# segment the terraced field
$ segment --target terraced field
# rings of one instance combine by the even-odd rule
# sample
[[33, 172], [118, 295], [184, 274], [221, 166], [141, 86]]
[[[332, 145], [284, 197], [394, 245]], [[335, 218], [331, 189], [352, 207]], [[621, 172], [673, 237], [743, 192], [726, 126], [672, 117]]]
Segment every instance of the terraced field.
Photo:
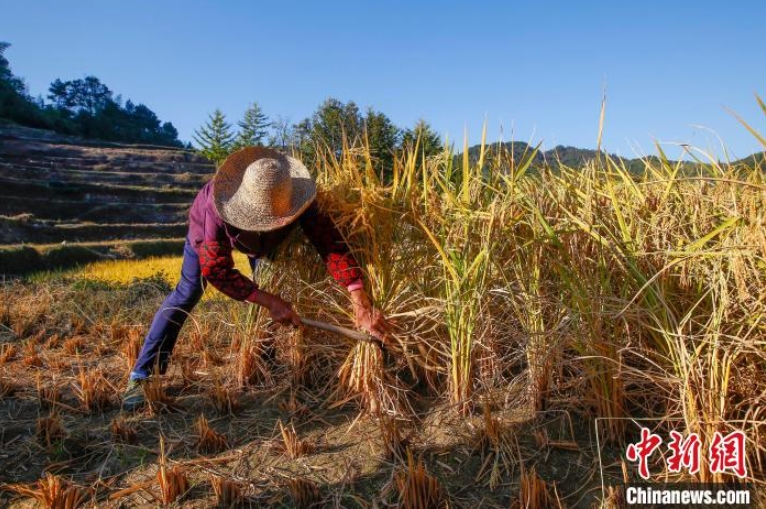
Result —
[[[35, 129], [0, 126], [0, 251], [0, 267], [5, 272], [27, 272], [35, 267], [22, 264], [10, 265], [11, 260], [18, 262], [20, 253], [29, 253], [30, 244], [43, 257], [54, 247], [60, 251], [63, 242], [68, 250], [81, 243], [92, 243], [88, 246], [95, 259], [146, 254], [132, 251], [130, 240], [165, 240], [155, 244], [160, 252], [149, 250], [148, 254], [161, 254], [166, 247], [176, 248], [185, 234], [188, 209], [196, 192], [214, 171], [213, 165], [191, 151], [165, 147], [125, 145], [73, 138]], [[167, 243], [168, 238], [178, 242]]]

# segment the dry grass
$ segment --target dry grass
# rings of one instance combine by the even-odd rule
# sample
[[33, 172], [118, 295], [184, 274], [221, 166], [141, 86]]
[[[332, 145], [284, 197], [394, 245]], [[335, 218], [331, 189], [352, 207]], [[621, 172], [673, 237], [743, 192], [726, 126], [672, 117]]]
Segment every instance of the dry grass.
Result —
[[37, 420], [36, 425], [36, 435], [41, 444], [48, 448], [52, 447], [53, 444], [63, 439], [66, 435], [66, 429], [64, 428], [62, 420], [59, 414], [53, 412], [47, 417], [42, 417]]
[[295, 477], [288, 480], [287, 484], [292, 500], [292, 506], [296, 509], [308, 509], [316, 507], [322, 502], [322, 498], [319, 488], [316, 483], [308, 479], [301, 477]]
[[173, 411], [176, 407], [174, 399], [167, 394], [163, 386], [162, 376], [156, 373], [144, 382], [142, 384], [147, 405], [148, 412], [153, 415], [158, 415], [165, 412]]
[[225, 385], [217, 378], [215, 378], [213, 387], [208, 394], [208, 398], [219, 415], [234, 414], [240, 409], [240, 405], [236, 390]]
[[217, 453], [225, 450], [228, 446], [226, 437], [212, 429], [204, 415], [200, 415], [194, 424], [195, 443], [195, 447], [199, 452], [206, 453]]
[[167, 466], [167, 459], [165, 455], [164, 439], [160, 438], [160, 462], [156, 477], [160, 492], [160, 501], [163, 506], [171, 505], [184, 495], [189, 489], [189, 482], [183, 469], [177, 466]]
[[242, 490], [242, 488], [238, 483], [222, 477], [211, 475], [209, 479], [216, 497], [217, 505], [224, 507], [236, 507], [243, 503], [245, 499]]
[[521, 476], [519, 482], [519, 491], [518, 498], [511, 505], [512, 508], [528, 509], [539, 509], [560, 508], [564, 507], [558, 497], [555, 487], [550, 487], [543, 479], [538, 476], [533, 466], [529, 471], [522, 469]]
[[84, 352], [86, 344], [86, 338], [83, 336], [74, 336], [64, 341], [62, 346], [65, 353], [69, 355], [75, 356], [80, 354]]
[[0, 346], [0, 366], [1, 366], [12, 360], [16, 358], [18, 354], [18, 346], [14, 343], [6, 343], [1, 345]]
[[295, 459], [312, 453], [314, 448], [312, 444], [299, 438], [292, 423], [285, 427], [280, 419], [278, 423], [282, 440], [278, 447], [288, 458]]
[[85, 504], [90, 496], [89, 491], [83, 488], [68, 483], [60, 477], [48, 473], [45, 477], [37, 481], [36, 485], [32, 486], [20, 485], [13, 485], [8, 488], [22, 495], [35, 499], [43, 509], [75, 509]]
[[398, 494], [397, 508], [406, 509], [445, 509], [449, 508], [447, 495], [439, 481], [434, 477], [427, 473], [422, 460], [415, 461], [411, 451], [407, 450], [407, 466], [394, 474], [395, 487]]
[[140, 329], [135, 328], [130, 328], [127, 333], [126, 339], [122, 346], [122, 352], [125, 357], [126, 364], [126, 368], [129, 372], [133, 368], [140, 352], [143, 342], [143, 336]]
[[109, 428], [112, 438], [115, 442], [125, 444], [136, 444], [138, 436], [136, 426], [132, 423], [123, 415], [119, 415], [111, 421]]
[[4, 375], [0, 375], [0, 398], [4, 398], [13, 396], [17, 392], [18, 386], [11, 380]]
[[73, 388], [73, 392], [80, 403], [82, 409], [88, 412], [101, 411], [107, 408], [111, 401], [114, 389], [104, 376], [103, 372], [100, 368], [90, 369], [80, 366]]

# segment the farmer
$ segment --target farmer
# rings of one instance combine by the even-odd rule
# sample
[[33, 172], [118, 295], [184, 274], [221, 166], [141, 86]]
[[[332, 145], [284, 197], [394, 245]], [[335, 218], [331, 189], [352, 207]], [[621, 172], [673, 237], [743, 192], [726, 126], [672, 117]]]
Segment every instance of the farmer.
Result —
[[126, 410], [136, 410], [146, 403], [142, 383], [152, 374], [156, 365], [161, 374], [165, 372], [180, 330], [187, 316], [201, 298], [207, 282], [232, 299], [267, 307], [273, 321], [284, 325], [301, 326], [300, 318], [290, 304], [279, 296], [260, 289], [253, 281], [234, 268], [231, 250], [236, 249], [247, 255], [253, 271], [258, 259], [272, 254], [298, 224], [321, 256], [333, 278], [350, 292], [356, 326], [383, 340], [390, 327], [382, 313], [373, 307], [364, 287], [361, 269], [330, 218], [319, 209], [315, 201], [316, 185], [306, 167], [298, 160], [271, 149], [259, 147], [248, 147], [231, 154], [218, 170], [213, 179], [201, 188], [191, 207], [189, 229], [185, 245], [180, 280], [175, 289], [164, 301], [153, 320], [129, 379], [122, 406]]

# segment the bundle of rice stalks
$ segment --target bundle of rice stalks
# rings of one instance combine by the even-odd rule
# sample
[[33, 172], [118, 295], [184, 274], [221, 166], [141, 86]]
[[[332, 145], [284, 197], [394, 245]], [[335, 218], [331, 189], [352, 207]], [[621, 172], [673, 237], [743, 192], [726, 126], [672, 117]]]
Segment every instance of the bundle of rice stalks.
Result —
[[134, 444], [137, 440], [137, 431], [135, 425], [122, 415], [119, 415], [112, 420], [110, 424], [110, 430], [113, 440], [118, 443], [129, 444]]
[[22, 485], [12, 485], [7, 487], [23, 496], [27, 496], [37, 500], [40, 506], [46, 509], [75, 509], [81, 506], [86, 502], [90, 495], [89, 490], [68, 483], [59, 477], [46, 472], [46, 477], [37, 481], [36, 485], [32, 486]]
[[47, 417], [38, 418], [36, 424], [36, 436], [40, 443], [46, 447], [49, 448], [55, 443], [66, 437], [66, 431], [64, 427], [60, 416], [57, 413], [53, 412]]
[[292, 507], [296, 509], [306, 509], [318, 507], [322, 500], [321, 494], [319, 488], [316, 483], [303, 477], [295, 477], [288, 480], [288, 488], [292, 498], [293, 503]]
[[544, 480], [537, 475], [534, 467], [527, 472], [524, 468], [521, 473], [518, 499], [511, 504], [511, 508], [528, 509], [538, 509], [559, 508], [563, 507], [556, 491], [555, 486], [549, 487], [545, 480]]
[[168, 506], [177, 500], [189, 490], [189, 483], [187, 478], [182, 469], [177, 466], [168, 467], [164, 446], [164, 440], [161, 436], [160, 443], [160, 465], [157, 474], [157, 479], [160, 490], [160, 500], [163, 506]]
[[122, 351], [126, 361], [126, 368], [130, 371], [134, 366], [140, 352], [143, 342], [143, 337], [139, 328], [130, 328], [127, 332], [126, 340], [123, 344]]
[[244, 500], [244, 496], [240, 484], [222, 477], [211, 475], [210, 480], [214, 492], [216, 497], [217, 504], [222, 507], [233, 507], [241, 504]]
[[476, 442], [476, 447], [484, 458], [482, 465], [476, 477], [477, 482], [485, 477], [489, 472], [489, 488], [494, 489], [501, 483], [503, 475], [513, 475], [513, 465], [522, 460], [518, 457], [518, 449], [512, 429], [504, 427], [497, 418], [492, 416], [490, 405], [485, 402], [484, 409], [484, 428], [479, 432]]
[[232, 388], [226, 387], [217, 377], [214, 381], [214, 387], [208, 392], [208, 397], [219, 415], [234, 414], [239, 410], [240, 406], [236, 392]]
[[196, 436], [195, 448], [200, 452], [207, 453], [217, 453], [227, 448], [227, 440], [225, 436], [217, 432], [211, 428], [208, 421], [204, 415], [200, 415], [194, 424], [194, 432]]
[[69, 355], [77, 355], [83, 352], [86, 345], [86, 341], [85, 337], [81, 336], [75, 336], [68, 339], [64, 342], [62, 347], [65, 353]]
[[281, 433], [282, 441], [279, 445], [279, 447], [288, 458], [293, 459], [309, 454], [313, 451], [313, 445], [304, 440], [299, 439], [299, 438], [292, 423], [285, 427], [280, 419], [278, 423]]
[[18, 346], [14, 343], [6, 343], [0, 346], [0, 366], [16, 358], [18, 351]]
[[404, 509], [449, 509], [449, 503], [444, 489], [436, 478], [427, 473], [422, 460], [415, 461], [411, 452], [408, 448], [407, 452], [408, 460], [407, 467], [399, 470], [394, 474], [395, 487], [398, 494], [398, 507]]
[[347, 397], [359, 400], [361, 409], [372, 415], [379, 415], [383, 412], [392, 413], [398, 413], [401, 407], [395, 387], [397, 383], [386, 372], [384, 368], [384, 353], [379, 345], [371, 341], [358, 341], [349, 353], [345, 361], [339, 370], [338, 375], [341, 385], [345, 390]]
[[102, 369], [94, 369], [91, 373], [87, 372], [84, 366], [81, 366], [73, 386], [75, 396], [80, 402], [81, 406], [86, 412], [90, 412], [103, 410], [110, 404], [110, 397], [114, 390], [104, 376]]

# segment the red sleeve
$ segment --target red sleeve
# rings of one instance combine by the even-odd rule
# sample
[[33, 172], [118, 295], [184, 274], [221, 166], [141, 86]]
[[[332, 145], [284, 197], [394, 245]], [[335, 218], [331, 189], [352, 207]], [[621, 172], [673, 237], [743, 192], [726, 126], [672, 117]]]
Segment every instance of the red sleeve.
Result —
[[231, 246], [216, 241], [206, 240], [199, 247], [198, 252], [202, 276], [217, 289], [226, 295], [238, 301], [243, 301], [253, 294], [258, 289], [257, 285], [238, 270], [234, 268]]
[[319, 210], [318, 205], [314, 201], [299, 218], [302, 229], [324, 261], [330, 274], [342, 286], [347, 287], [352, 284], [362, 282], [363, 275], [358, 263], [350, 251], [346, 243], [329, 216]]

